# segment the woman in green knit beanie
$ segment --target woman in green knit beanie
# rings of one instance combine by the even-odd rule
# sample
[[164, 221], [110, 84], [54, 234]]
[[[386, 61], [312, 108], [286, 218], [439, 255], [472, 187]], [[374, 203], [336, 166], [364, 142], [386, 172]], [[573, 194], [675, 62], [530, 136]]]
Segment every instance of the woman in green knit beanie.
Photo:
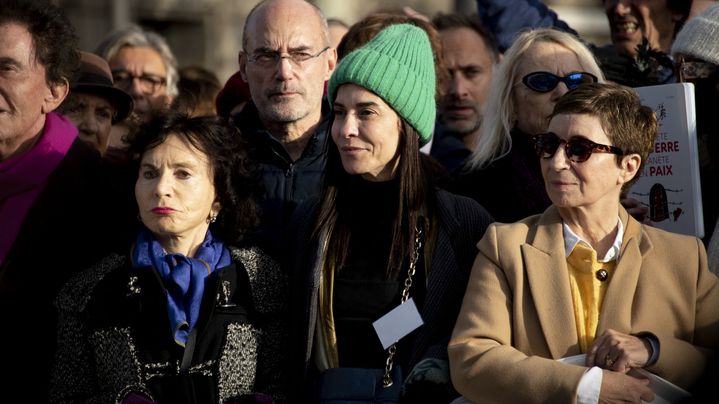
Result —
[[[300, 209], [303, 222], [298, 227], [298, 239], [311, 235], [310, 245], [301, 239], [296, 246], [297, 275], [305, 279], [301, 309], [304, 356], [310, 375], [320, 375], [318, 380], [304, 380], [302, 384], [315, 392], [314, 399], [327, 402], [357, 394], [345, 382], [358, 383], [357, 371], [374, 374], [366, 391], [375, 392], [372, 383], [378, 383], [377, 394], [398, 399], [401, 392], [405, 402], [448, 402], [455, 394], [449, 379], [447, 360], [447, 343], [459, 309], [470, 269], [477, 252], [475, 245], [492, 219], [476, 202], [437, 189], [431, 182], [427, 160], [418, 149], [431, 139], [436, 113], [434, 57], [425, 30], [409, 24], [396, 24], [385, 28], [366, 44], [350, 53], [341, 60], [329, 82], [328, 91], [333, 117], [324, 188], [319, 200], [309, 204], [311, 213]], [[418, 328], [393, 336], [383, 345], [384, 331], [376, 332], [372, 323], [402, 304], [415, 306], [422, 320]], [[383, 380], [392, 386], [382, 387]], [[394, 332], [396, 322], [388, 328]], [[368, 402], [378, 398], [364, 397]]]

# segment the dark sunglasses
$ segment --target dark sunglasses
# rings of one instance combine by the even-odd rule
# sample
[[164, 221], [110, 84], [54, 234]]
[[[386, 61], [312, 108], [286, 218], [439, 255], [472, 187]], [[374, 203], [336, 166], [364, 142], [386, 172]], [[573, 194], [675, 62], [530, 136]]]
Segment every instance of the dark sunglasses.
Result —
[[522, 82], [529, 88], [537, 92], [544, 93], [552, 91], [560, 82], [564, 82], [568, 89], [571, 90], [582, 84], [597, 83], [597, 77], [589, 73], [583, 72], [579, 72], [571, 73], [566, 76], [562, 77], [556, 75], [548, 72], [533, 72], [523, 77]]
[[535, 150], [539, 157], [547, 159], [552, 158], [561, 144], [564, 143], [564, 147], [567, 158], [571, 161], [576, 163], [580, 163], [589, 159], [593, 153], [610, 153], [618, 155], [624, 155], [623, 151], [619, 148], [614, 146], [604, 145], [595, 143], [587, 139], [579, 137], [574, 137], [567, 141], [559, 138], [555, 133], [549, 132], [550, 133], [536, 135], [532, 138]]

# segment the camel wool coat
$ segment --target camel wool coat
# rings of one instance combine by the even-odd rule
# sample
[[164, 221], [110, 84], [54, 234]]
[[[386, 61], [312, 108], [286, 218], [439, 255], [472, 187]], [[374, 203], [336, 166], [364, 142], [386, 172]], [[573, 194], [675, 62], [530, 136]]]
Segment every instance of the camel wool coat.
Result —
[[[551, 206], [543, 214], [530, 217], [516, 223], [491, 225], [478, 245], [479, 252], [474, 264], [460, 313], [448, 348], [452, 381], [461, 394], [475, 403], [492, 402], [575, 402], [577, 386], [587, 368], [558, 362], [559, 358], [580, 354], [564, 247], [562, 220], [556, 208]], [[620, 206], [619, 216], [625, 228], [620, 254], [603, 302], [596, 335], [600, 335], [609, 328], [628, 334], [651, 332], [659, 339], [660, 353], [657, 362], [646, 369], [684, 388], [690, 388], [702, 374], [710, 356], [719, 344], [719, 280], [708, 271], [705, 251], [700, 239], [668, 232], [640, 224]]]

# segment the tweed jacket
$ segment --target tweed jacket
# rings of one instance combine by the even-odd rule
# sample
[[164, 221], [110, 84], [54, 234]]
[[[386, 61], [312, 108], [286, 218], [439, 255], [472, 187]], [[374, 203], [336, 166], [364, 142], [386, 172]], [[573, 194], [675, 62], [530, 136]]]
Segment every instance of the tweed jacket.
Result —
[[[543, 213], [513, 224], [497, 224], [490, 227], [479, 244], [479, 254], [474, 264], [462, 307], [448, 348], [452, 379], [459, 392], [473, 402], [574, 402], [578, 383], [587, 368], [556, 362], [559, 358], [580, 354], [564, 248], [562, 221], [556, 208], [552, 206]], [[599, 319], [597, 336], [609, 328], [625, 333], [651, 332], [659, 338], [660, 350], [658, 361], [646, 369], [687, 389], [700, 376], [712, 350], [716, 349], [719, 339], [719, 284], [716, 277], [708, 271], [705, 250], [700, 240], [642, 225], [620, 208], [619, 217], [626, 227], [614, 274], [607, 289]]]
[[[419, 329], [412, 351], [410, 367], [425, 358], [435, 358], [447, 360], [447, 345], [461, 302], [462, 296], [473, 260], [477, 253], [476, 244], [493, 218], [479, 205], [471, 199], [440, 190], [436, 191], [438, 226], [434, 251], [432, 256], [424, 306], [418, 308], [425, 324]], [[310, 366], [313, 344], [318, 316], [318, 293], [320, 285], [321, 258], [318, 253], [320, 249], [318, 240], [313, 240], [305, 244], [300, 242], [295, 249], [300, 253], [295, 255], [298, 264], [293, 282], [297, 282], [294, 290], [302, 296], [295, 296], [293, 301], [297, 301], [293, 318], [297, 335], [293, 338], [297, 353], [302, 356], [298, 360], [302, 368], [298, 373], [305, 374]], [[312, 233], [311, 226], [317, 213], [310, 214], [303, 209], [297, 215], [306, 221], [294, 233], [298, 239]], [[306, 381], [302, 379], [301, 383], [307, 388]]]
[[143, 394], [157, 403], [222, 403], [244, 397], [251, 397], [257, 392], [271, 395], [281, 403], [284, 383], [281, 347], [286, 345], [287, 326], [284, 321], [286, 278], [277, 265], [257, 248], [231, 249], [232, 265], [214, 270], [207, 278], [197, 325], [184, 349], [174, 342], [168, 317], [166, 293], [158, 274], [152, 267], [133, 268], [126, 256], [112, 255], [69, 281], [59, 294], [56, 303], [59, 314], [58, 348], [51, 385], [51, 401], [56, 402], [120, 403], [129, 393]]

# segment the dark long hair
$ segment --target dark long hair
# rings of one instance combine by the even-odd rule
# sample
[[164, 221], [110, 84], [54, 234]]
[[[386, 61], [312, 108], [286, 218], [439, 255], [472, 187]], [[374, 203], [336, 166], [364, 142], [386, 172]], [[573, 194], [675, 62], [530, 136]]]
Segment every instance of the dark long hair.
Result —
[[[431, 209], [430, 191], [432, 187], [431, 180], [419, 151], [419, 135], [412, 126], [400, 117], [399, 163], [396, 175], [398, 179], [398, 204], [392, 232], [392, 243], [386, 269], [387, 278], [393, 278], [398, 274], [413, 248], [417, 228], [421, 222], [425, 229], [428, 227], [428, 213]], [[344, 169], [337, 147], [334, 143], [329, 146], [327, 167], [317, 220], [312, 237], [319, 238], [323, 230], [327, 232], [328, 241], [325, 268], [342, 268], [346, 260], [351, 236], [348, 218], [342, 215], [348, 209], [342, 209], [348, 198], [342, 197], [347, 194], [350, 176]]]
[[213, 235], [225, 242], [237, 245], [243, 241], [243, 237], [257, 225], [258, 219], [255, 197], [258, 193], [259, 187], [257, 180], [251, 175], [246, 154], [247, 148], [241, 138], [239, 131], [224, 118], [207, 116], [193, 118], [183, 114], [159, 115], [154, 116], [135, 133], [128, 138], [130, 155], [138, 167], [143, 154], [148, 150], [160, 145], [171, 135], [177, 136], [183, 141], [205, 154], [210, 164], [217, 200], [222, 207], [214, 223], [209, 224]]

